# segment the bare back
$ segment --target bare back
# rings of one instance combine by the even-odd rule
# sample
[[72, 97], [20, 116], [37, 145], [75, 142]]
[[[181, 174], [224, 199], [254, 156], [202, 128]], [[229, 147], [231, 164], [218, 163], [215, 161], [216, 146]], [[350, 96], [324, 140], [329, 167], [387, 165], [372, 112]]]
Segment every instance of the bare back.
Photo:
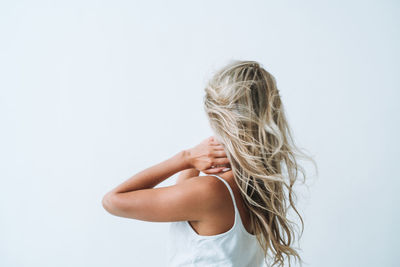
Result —
[[[221, 193], [220, 201], [223, 202], [220, 204], [224, 206], [223, 210], [210, 214], [206, 219], [199, 221], [189, 221], [189, 223], [193, 229], [197, 234], [207, 236], [220, 234], [225, 232], [232, 228], [234, 223], [234, 217], [235, 213], [233, 204], [232, 199], [227, 187], [225, 186], [223, 182], [217, 179], [219, 178], [213, 177], [219, 181], [218, 188]], [[250, 224], [249, 213], [245, 205], [241, 195], [238, 187], [234, 179], [232, 171], [228, 171], [218, 176], [224, 179], [229, 184], [233, 191], [237, 207], [239, 211], [241, 220], [246, 230], [251, 234], [253, 232], [250, 228]]]

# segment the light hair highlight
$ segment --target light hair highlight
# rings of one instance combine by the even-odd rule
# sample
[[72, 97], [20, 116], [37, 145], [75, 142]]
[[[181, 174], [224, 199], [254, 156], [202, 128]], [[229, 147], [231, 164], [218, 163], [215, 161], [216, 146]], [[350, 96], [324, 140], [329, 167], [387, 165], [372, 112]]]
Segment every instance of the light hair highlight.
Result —
[[296, 197], [293, 186], [301, 173], [305, 183], [305, 169], [297, 163], [299, 158], [311, 160], [316, 165], [314, 160], [295, 145], [292, 133], [287, 120], [275, 78], [255, 61], [246, 61], [234, 60], [214, 74], [205, 87], [204, 108], [209, 120], [210, 125], [219, 142], [223, 144], [227, 155], [230, 161], [235, 181], [240, 189], [244, 202], [250, 213], [250, 223], [265, 254], [265, 261], [272, 266], [283, 266], [286, 257], [291, 267], [291, 257], [302, 264], [302, 259], [293, 244], [296, 236], [295, 228], [296, 224], [287, 217], [290, 206], [295, 211], [301, 222], [301, 236], [304, 230], [304, 220], [295, 205]]

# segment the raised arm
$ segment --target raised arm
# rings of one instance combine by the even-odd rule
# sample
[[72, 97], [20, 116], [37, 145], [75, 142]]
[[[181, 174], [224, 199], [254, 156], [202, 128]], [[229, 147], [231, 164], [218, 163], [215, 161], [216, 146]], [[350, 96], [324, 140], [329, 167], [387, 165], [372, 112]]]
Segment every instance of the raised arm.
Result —
[[[207, 177], [191, 176], [195, 179], [188, 178], [196, 172], [192, 169], [200, 170], [206, 174], [219, 173], [226, 167], [220, 167], [229, 163], [222, 145], [218, 143], [212, 138], [208, 138], [193, 148], [179, 152], [172, 157], [164, 161], [146, 169], [138, 173], [109, 192], [103, 198], [102, 203], [104, 208], [110, 213], [117, 216], [149, 221], [197, 220], [216, 207], [212, 206], [219, 201], [212, 201], [219, 195], [215, 193], [215, 180], [211, 177]], [[158, 184], [177, 172], [183, 172], [177, 184], [172, 186], [153, 188]]]

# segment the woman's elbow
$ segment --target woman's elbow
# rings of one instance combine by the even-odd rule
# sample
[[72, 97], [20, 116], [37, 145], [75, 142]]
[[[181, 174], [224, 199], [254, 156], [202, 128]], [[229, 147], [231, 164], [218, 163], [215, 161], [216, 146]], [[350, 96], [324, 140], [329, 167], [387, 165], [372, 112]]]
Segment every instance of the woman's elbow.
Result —
[[134, 208], [135, 204], [134, 206], [135, 201], [130, 200], [126, 198], [126, 195], [120, 193], [110, 192], [103, 197], [102, 204], [104, 209], [111, 214], [119, 217], [134, 218], [130, 216], [132, 216]]
[[111, 193], [107, 193], [103, 198], [102, 201], [102, 205], [105, 210], [111, 214], [115, 215], [117, 212], [115, 204], [115, 195]]

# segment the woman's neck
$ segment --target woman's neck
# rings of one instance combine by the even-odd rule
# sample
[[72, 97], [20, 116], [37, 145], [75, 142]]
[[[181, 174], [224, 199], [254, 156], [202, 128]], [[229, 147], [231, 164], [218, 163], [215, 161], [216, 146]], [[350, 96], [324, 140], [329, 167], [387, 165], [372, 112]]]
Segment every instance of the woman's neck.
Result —
[[230, 170], [229, 171], [217, 173], [215, 174], [227, 180], [229, 179], [229, 180], [233, 179], [233, 172], [234, 171]]

